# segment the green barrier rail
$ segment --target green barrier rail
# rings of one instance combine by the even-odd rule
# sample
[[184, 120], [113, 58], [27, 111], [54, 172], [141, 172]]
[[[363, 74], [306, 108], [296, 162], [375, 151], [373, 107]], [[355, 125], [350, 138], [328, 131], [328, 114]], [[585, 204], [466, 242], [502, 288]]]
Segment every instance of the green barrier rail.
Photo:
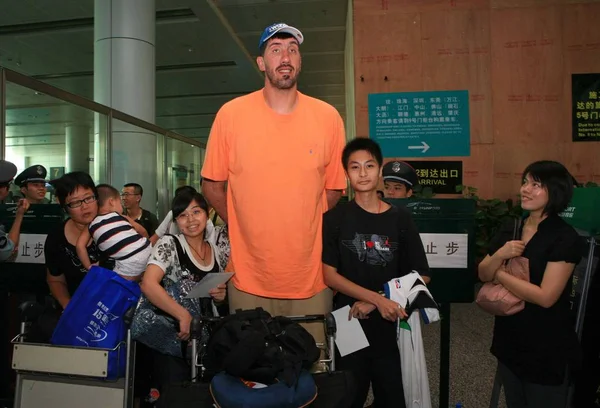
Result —
[[[475, 245], [475, 200], [465, 199], [394, 199], [388, 201], [393, 205], [405, 207], [411, 212], [422, 238], [431, 271], [431, 282], [428, 286], [437, 303], [438, 302], [441, 316], [440, 339], [440, 376], [439, 397], [440, 407], [449, 407], [450, 349], [450, 303], [471, 303], [474, 299], [475, 267], [474, 263]], [[452, 257], [462, 250], [461, 256], [458, 260]], [[467, 248], [459, 248], [466, 243]]]

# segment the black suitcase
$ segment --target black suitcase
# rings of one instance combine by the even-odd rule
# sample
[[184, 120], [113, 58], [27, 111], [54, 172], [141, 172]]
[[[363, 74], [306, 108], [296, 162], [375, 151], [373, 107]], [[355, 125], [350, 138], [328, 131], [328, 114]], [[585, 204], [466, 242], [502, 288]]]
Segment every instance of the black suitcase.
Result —
[[215, 407], [210, 391], [210, 384], [203, 382], [185, 382], [178, 384], [171, 384], [166, 386], [162, 391], [159, 398], [156, 402], [155, 407], [158, 408], [188, 408], [192, 407], [197, 408], [211, 408]]
[[354, 397], [354, 382], [352, 374], [346, 371], [329, 372], [319, 373], [313, 375], [318, 391], [317, 397], [314, 402], [309, 406], [312, 408], [348, 408], [352, 405]]

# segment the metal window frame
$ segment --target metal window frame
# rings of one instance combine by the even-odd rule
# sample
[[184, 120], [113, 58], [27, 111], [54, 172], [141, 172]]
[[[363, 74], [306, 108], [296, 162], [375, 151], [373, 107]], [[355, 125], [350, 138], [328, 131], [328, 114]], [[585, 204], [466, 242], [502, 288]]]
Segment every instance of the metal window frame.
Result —
[[[167, 148], [169, 139], [177, 140], [206, 150], [206, 143], [184, 136], [180, 134], [160, 127], [156, 125], [75, 94], [51, 85], [34, 78], [0, 66], [0, 158], [4, 159], [6, 154], [6, 114], [7, 104], [6, 87], [8, 82], [49, 96], [66, 103], [83, 108], [106, 117], [107, 121], [106, 129], [107, 135], [105, 156], [106, 160], [104, 178], [109, 183], [113, 182], [112, 165], [112, 132], [115, 120], [123, 122], [162, 136], [162, 154], [164, 158], [164, 163], [167, 163]], [[169, 193], [167, 189], [168, 184], [167, 169], [163, 167], [156, 170], [162, 174], [161, 186], [157, 185], [157, 195], [161, 191]], [[158, 197], [159, 207], [168, 206], [168, 197]], [[164, 213], [167, 208], [160, 208]]]
[[1, 133], [4, 141], [4, 132], [6, 104], [6, 96], [5, 91], [7, 82], [13, 83], [44, 94], [63, 101], [109, 117], [109, 129], [112, 130], [112, 120], [115, 119], [155, 133], [163, 134], [167, 137], [200, 147], [206, 148], [206, 144], [160, 127], [156, 125], [143, 120], [72, 93], [19, 73], [6, 68], [0, 67], [2, 75], [2, 87], [0, 90], [2, 93], [2, 112], [0, 116], [0, 124], [2, 127]]

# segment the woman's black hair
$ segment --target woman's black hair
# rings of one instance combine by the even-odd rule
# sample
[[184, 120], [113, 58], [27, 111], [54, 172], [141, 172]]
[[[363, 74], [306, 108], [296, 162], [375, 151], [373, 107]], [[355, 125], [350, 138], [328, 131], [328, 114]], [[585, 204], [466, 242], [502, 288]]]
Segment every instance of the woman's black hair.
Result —
[[559, 162], [543, 160], [529, 164], [523, 173], [523, 181], [528, 174], [534, 181], [538, 182], [548, 190], [548, 202], [542, 212], [546, 215], [556, 215], [564, 211], [568, 206], [572, 198], [574, 186], [572, 176], [566, 168]]
[[183, 192], [188, 192], [195, 193], [197, 190], [193, 187], [188, 185], [184, 185], [184, 186], [179, 187], [175, 190], [174, 195], [175, 197]]
[[79, 188], [91, 189], [95, 197], [97, 197], [97, 190], [94, 181], [88, 173], [80, 171], [76, 171], [65, 174], [59, 178], [49, 182], [55, 189], [56, 196], [61, 206], [65, 206], [67, 196], [71, 194]]
[[175, 219], [184, 212], [191, 203], [195, 201], [201, 209], [205, 211], [208, 217], [209, 209], [208, 204], [205, 198], [199, 192], [184, 191], [179, 194], [173, 199], [171, 208], [173, 215], [173, 219]]
[[376, 161], [380, 167], [383, 165], [383, 157], [381, 149], [378, 143], [371, 139], [362, 137], [357, 137], [346, 144], [346, 145], [342, 153], [342, 162], [344, 170], [348, 170], [349, 159], [352, 154], [358, 151], [365, 151], [369, 153]]

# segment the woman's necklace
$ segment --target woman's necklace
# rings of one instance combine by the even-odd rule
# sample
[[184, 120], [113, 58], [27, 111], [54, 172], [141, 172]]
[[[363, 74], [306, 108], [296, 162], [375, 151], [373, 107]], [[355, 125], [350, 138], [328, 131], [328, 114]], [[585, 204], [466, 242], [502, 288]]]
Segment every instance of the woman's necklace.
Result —
[[[206, 255], [206, 251], [204, 251], [204, 256], [203, 256], [197, 251], [196, 250], [192, 245], [189, 245], [190, 247], [199, 258], [204, 262], [205, 260]], [[200, 250], [205, 247], [204, 246], [205, 242], [203, 241], [202, 241]]]

